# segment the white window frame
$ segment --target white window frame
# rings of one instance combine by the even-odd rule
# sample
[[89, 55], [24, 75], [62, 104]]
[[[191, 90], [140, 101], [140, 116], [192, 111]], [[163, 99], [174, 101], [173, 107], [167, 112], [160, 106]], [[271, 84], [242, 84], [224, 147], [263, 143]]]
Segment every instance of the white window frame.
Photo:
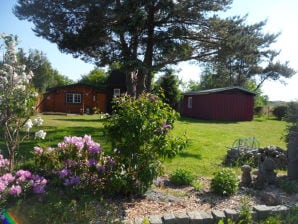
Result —
[[190, 110], [192, 107], [192, 97], [188, 97], [187, 100], [187, 106]]
[[113, 96], [115, 97], [119, 97], [120, 95], [120, 89], [119, 88], [115, 88], [114, 90], [113, 88]]
[[65, 98], [65, 102], [68, 104], [81, 104], [82, 100], [82, 94], [78, 93], [66, 93]]

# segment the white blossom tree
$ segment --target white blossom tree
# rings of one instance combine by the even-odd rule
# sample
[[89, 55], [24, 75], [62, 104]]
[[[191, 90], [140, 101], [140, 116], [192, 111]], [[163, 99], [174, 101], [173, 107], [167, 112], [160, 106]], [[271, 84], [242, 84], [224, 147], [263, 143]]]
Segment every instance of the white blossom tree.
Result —
[[[15, 162], [15, 156], [21, 142], [27, 135], [30, 129], [35, 124], [42, 124], [41, 120], [37, 120], [33, 123], [29, 118], [32, 114], [35, 108], [37, 98], [37, 94], [31, 86], [30, 82], [33, 76], [33, 72], [26, 73], [25, 70], [26, 66], [18, 63], [16, 53], [17, 37], [12, 35], [0, 34], [0, 41], [4, 43], [4, 52], [2, 60], [0, 63], [0, 125], [2, 129], [0, 132], [3, 136], [4, 141], [6, 145], [8, 157], [10, 162], [10, 170], [13, 170]], [[23, 128], [25, 132], [21, 132]]]

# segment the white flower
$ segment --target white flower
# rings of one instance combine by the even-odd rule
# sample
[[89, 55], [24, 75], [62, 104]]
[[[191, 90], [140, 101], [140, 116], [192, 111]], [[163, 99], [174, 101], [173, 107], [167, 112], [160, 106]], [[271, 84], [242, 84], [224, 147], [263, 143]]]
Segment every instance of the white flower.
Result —
[[42, 130], [40, 130], [35, 133], [35, 138], [38, 138], [45, 139], [46, 134], [47, 133]]
[[25, 122], [24, 126], [25, 129], [28, 133], [31, 128], [32, 128], [33, 124], [31, 120], [32, 119], [28, 119], [26, 123]]
[[33, 123], [34, 125], [38, 126], [42, 125], [42, 124], [44, 120], [40, 117], [39, 117], [35, 119], [34, 118]]

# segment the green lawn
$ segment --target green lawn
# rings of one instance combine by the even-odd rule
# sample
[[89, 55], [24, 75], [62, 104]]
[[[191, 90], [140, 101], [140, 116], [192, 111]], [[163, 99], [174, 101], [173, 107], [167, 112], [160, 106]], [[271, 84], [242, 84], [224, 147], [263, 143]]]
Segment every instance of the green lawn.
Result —
[[[255, 136], [260, 143], [260, 146], [275, 145], [285, 148], [285, 144], [282, 138], [286, 124], [285, 122], [271, 119], [257, 118], [250, 122], [217, 122], [182, 118], [175, 123], [173, 135], [180, 135], [186, 133], [189, 140], [188, 147], [172, 160], [163, 161], [165, 172], [170, 174], [177, 168], [183, 168], [191, 170], [195, 175], [209, 177], [216, 171], [220, 169], [222, 163], [228, 147], [232, 145], [235, 140], [239, 138], [250, 137]], [[83, 194], [74, 199], [59, 192], [52, 191], [43, 197], [42, 203], [37, 195], [26, 199], [19, 199], [16, 203], [12, 202], [9, 210], [24, 224], [31, 223], [61, 223], [61, 220], [77, 220], [72, 223], [82, 223], [85, 218], [94, 220], [98, 215], [98, 208], [94, 206], [93, 197], [85, 198]], [[50, 146], [54, 147], [63, 140], [64, 136], [83, 136], [86, 134], [91, 135], [93, 139], [100, 143], [105, 151], [111, 151], [110, 143], [104, 141], [104, 135], [103, 124], [96, 115], [70, 115], [66, 116], [60, 115], [43, 115], [44, 123], [41, 128], [48, 133], [44, 141], [26, 141], [20, 145], [19, 159], [26, 161], [32, 157], [33, 147], [37, 145]], [[0, 149], [4, 147], [3, 141], [0, 140]], [[75, 210], [73, 208], [73, 203], [78, 203]], [[239, 172], [239, 168], [235, 168]]]
[[[262, 147], [270, 145], [276, 145], [285, 148], [285, 143], [282, 138], [286, 124], [285, 122], [272, 119], [257, 118], [252, 121], [238, 122], [225, 122], [205, 121], [186, 118], [182, 118], [175, 123], [173, 135], [180, 135], [186, 133], [189, 140], [188, 147], [176, 157], [174, 159], [164, 161], [165, 173], [171, 173], [178, 167], [182, 167], [190, 170], [199, 176], [211, 176], [214, 172], [220, 168], [228, 147], [232, 145], [235, 140], [239, 138], [250, 137], [256, 137]], [[96, 115], [70, 115], [66, 116], [60, 115], [43, 115], [44, 123], [41, 128], [47, 132], [46, 140], [42, 141], [24, 142], [20, 147], [20, 156], [27, 160], [31, 155], [33, 147], [38, 144], [48, 146], [56, 146], [58, 142], [62, 141], [64, 136], [82, 136], [86, 134], [91, 135], [95, 140], [101, 144], [105, 151], [111, 150], [110, 144], [104, 141], [103, 125]]]
[[248, 137], [254, 137], [260, 142], [260, 147], [264, 147], [269, 145], [273, 145], [285, 148], [285, 143], [282, 138], [286, 126], [286, 122], [271, 119], [257, 118], [252, 121], [238, 122], [223, 122], [205, 121], [192, 119], [182, 118], [176, 124], [174, 131], [175, 134], [181, 134], [185, 132], [189, 139], [189, 144], [187, 149], [171, 161], [166, 161], [164, 164], [167, 172], [170, 173], [178, 167], [183, 167], [192, 170], [197, 176], [210, 176], [221, 167], [228, 147], [233, 145], [233, 144], [236, 139]]

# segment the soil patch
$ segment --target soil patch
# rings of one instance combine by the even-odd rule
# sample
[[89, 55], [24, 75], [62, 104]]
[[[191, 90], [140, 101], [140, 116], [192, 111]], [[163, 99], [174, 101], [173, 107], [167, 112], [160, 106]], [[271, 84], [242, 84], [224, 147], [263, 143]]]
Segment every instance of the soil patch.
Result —
[[[170, 213], [180, 212], [218, 210], [232, 209], [239, 210], [241, 206], [244, 197], [248, 198], [251, 206], [258, 205], [281, 205], [292, 206], [296, 204], [298, 200], [298, 193], [292, 192], [287, 194], [281, 187], [280, 183], [285, 183], [288, 181], [286, 176], [281, 176], [277, 178], [276, 184], [266, 186], [263, 190], [258, 190], [251, 188], [240, 187], [236, 194], [228, 197], [216, 195], [210, 191], [210, 179], [204, 178], [200, 178], [199, 180], [202, 184], [202, 188], [198, 190], [191, 186], [180, 187], [176, 187], [170, 184], [168, 176], [159, 177], [155, 182], [155, 186], [148, 190], [144, 196], [139, 198], [134, 198], [122, 202], [124, 211], [123, 212], [126, 221], [133, 221], [135, 218], [148, 217], [152, 215], [162, 215]], [[298, 187], [297, 182], [294, 187]]]

